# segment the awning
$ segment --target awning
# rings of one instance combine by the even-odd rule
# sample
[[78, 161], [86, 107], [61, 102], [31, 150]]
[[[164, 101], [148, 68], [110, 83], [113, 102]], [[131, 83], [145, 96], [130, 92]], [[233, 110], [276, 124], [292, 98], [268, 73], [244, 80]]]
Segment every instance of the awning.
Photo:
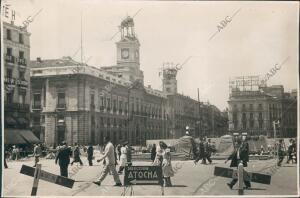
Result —
[[20, 125], [27, 125], [28, 123], [28, 122], [25, 118], [21, 117], [17, 119], [17, 120]]
[[41, 142], [33, 133], [32, 131], [24, 129], [10, 129], [8, 128], [3, 130], [5, 131], [4, 135], [4, 144], [24, 144], [33, 143], [37, 143]]
[[14, 126], [18, 123], [14, 120], [16, 119], [12, 119], [14, 118], [8, 116], [8, 117], [5, 118], [5, 120], [6, 124], [12, 126]]

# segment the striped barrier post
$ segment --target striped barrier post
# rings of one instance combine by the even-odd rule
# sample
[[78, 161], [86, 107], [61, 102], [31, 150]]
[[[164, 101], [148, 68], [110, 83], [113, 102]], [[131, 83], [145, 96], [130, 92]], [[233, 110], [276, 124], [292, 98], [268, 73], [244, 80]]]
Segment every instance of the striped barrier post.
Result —
[[35, 170], [34, 174], [34, 178], [31, 194], [31, 196], [36, 196], [38, 187], [39, 180], [40, 178], [41, 168], [41, 164], [37, 164]]

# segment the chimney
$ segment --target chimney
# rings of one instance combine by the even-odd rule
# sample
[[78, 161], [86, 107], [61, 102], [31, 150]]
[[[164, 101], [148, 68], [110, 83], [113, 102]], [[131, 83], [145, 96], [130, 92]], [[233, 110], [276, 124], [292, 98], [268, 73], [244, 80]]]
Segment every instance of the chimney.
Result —
[[42, 61], [41, 57], [37, 57], [37, 62], [41, 63]]

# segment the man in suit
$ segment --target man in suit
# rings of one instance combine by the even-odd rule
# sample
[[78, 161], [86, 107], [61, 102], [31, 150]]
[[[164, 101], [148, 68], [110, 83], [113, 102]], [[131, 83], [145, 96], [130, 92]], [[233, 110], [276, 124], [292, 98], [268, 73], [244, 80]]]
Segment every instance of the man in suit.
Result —
[[195, 164], [199, 163], [197, 162], [202, 159], [201, 165], [202, 164], [206, 164], [206, 157], [205, 138], [201, 138], [201, 137], [199, 138], [200, 140], [198, 152], [198, 155], [194, 162]]
[[59, 149], [55, 160], [55, 164], [57, 164], [57, 161], [59, 161], [60, 171], [60, 175], [66, 177], [68, 177], [68, 166], [70, 162], [70, 157], [72, 154], [72, 152], [70, 148], [68, 147], [66, 142], [62, 142], [62, 146]]
[[[239, 163], [243, 163], [243, 167], [247, 167], [247, 164], [249, 160], [249, 146], [245, 139], [243, 143], [241, 140], [242, 139], [237, 139], [236, 145], [234, 150], [233, 152], [228, 158], [225, 162], [226, 164], [230, 159], [231, 161], [230, 167], [238, 167]], [[227, 183], [227, 184], [231, 190], [234, 185], [235, 185], [238, 180], [239, 179], [234, 179], [229, 183]], [[247, 189], [251, 187], [251, 185], [250, 181], [245, 181], [244, 179], [244, 183]]]
[[88, 157], [86, 158], [88, 158], [89, 166], [93, 166], [92, 159], [93, 161], [93, 154], [94, 150], [92, 144], [90, 143], [88, 147], [87, 152]]
[[73, 160], [71, 164], [72, 166], [74, 162], [79, 162], [82, 167], [83, 163], [80, 157], [80, 149], [77, 143], [75, 143], [74, 147], [73, 156]]

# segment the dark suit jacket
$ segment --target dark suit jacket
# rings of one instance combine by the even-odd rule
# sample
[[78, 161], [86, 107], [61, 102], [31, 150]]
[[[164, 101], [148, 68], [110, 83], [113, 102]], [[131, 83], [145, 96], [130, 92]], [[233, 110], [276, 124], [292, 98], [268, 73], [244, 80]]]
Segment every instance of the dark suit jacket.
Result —
[[231, 161], [230, 167], [237, 167], [239, 162], [239, 160], [242, 160], [244, 168], [245, 167], [247, 167], [247, 163], [249, 160], [249, 151], [245, 145], [243, 146], [244, 145], [240, 146], [239, 153], [240, 158], [241, 159], [237, 159], [237, 156], [238, 148], [234, 149], [233, 153], [228, 157], [228, 160], [232, 160]]
[[57, 164], [57, 161], [59, 161], [59, 165], [62, 166], [67, 166], [70, 162], [70, 157], [72, 154], [72, 152], [70, 148], [66, 147], [61, 147], [63, 148], [60, 148], [56, 157], [55, 161]]
[[92, 158], [93, 156], [93, 149], [94, 151], [93, 146], [89, 146], [87, 150], [88, 158]]

